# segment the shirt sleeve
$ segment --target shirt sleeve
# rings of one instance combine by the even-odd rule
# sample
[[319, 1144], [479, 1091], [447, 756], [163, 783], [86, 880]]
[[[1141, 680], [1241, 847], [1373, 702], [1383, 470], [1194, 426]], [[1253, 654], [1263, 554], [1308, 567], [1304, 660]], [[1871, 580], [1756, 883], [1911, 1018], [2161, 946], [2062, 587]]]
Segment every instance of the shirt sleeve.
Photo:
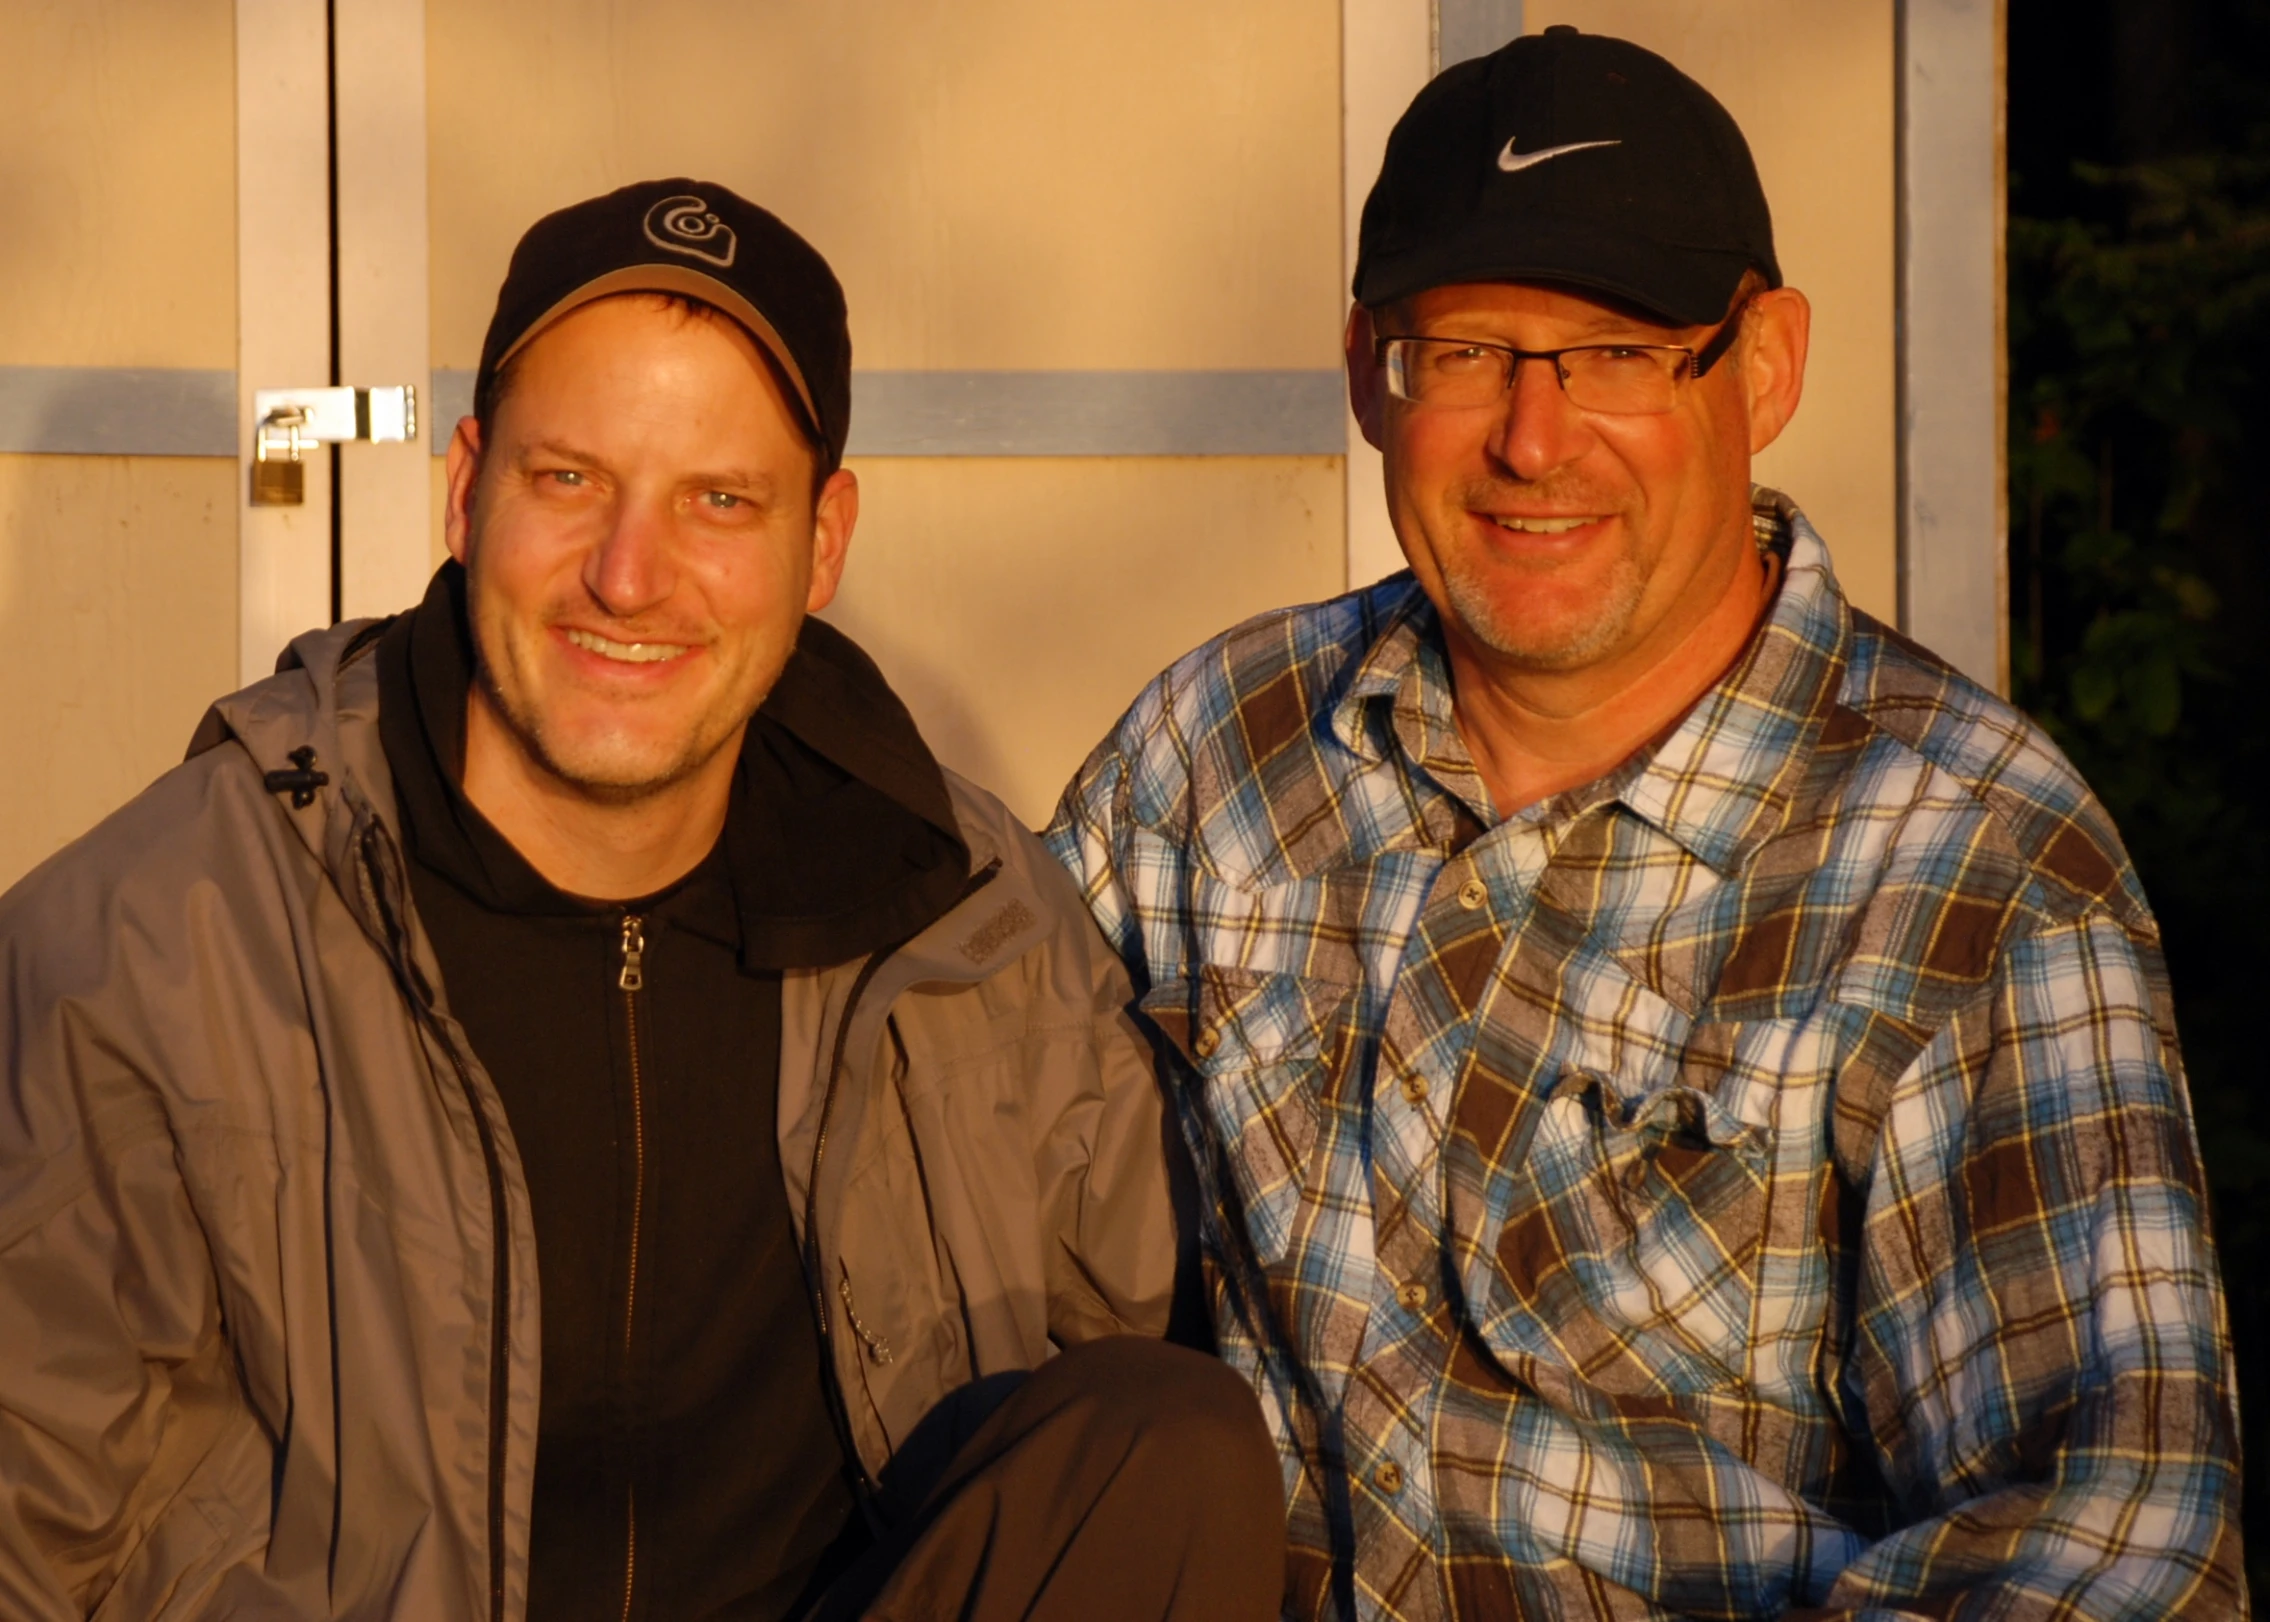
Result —
[[2155, 943], [2099, 913], [2034, 929], [2012, 944], [1988, 989], [1926, 1047], [1892, 1092], [1876, 1144], [1860, 1250], [1854, 1350], [1841, 1398], [1863, 1416], [1905, 1524], [1844, 1570], [1828, 1599], [1830, 1612], [1975, 1617], [2063, 1616], [2095, 1619], [2242, 1615], [2238, 1448], [2227, 1334], [2201, 1172]]
[[1093, 918], [1131, 973], [1141, 977], [1145, 967], [1142, 930], [1128, 882], [1131, 758], [1146, 730], [1144, 717], [1156, 709], [1161, 684], [1154, 684], [1081, 766], [1065, 790], [1043, 838], [1052, 854], [1069, 872]]

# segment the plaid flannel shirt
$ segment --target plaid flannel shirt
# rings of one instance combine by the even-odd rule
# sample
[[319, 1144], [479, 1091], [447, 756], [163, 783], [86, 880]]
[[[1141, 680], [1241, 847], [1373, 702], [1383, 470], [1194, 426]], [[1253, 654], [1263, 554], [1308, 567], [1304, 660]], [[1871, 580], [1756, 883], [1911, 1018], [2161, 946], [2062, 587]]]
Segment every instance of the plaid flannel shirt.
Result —
[[1758, 535], [1785, 558], [1777, 602], [1743, 658], [1664, 739], [1592, 785], [1499, 819], [1457, 730], [1436, 618], [1410, 577], [1245, 623], [1179, 661], [1149, 687], [1072, 783], [1048, 836], [1131, 967], [1201, 1173], [1208, 1282], [1223, 1355], [1254, 1382], [1283, 1456], [1289, 1505], [1288, 1614], [1407, 1618], [1760, 1617], [1803, 1611], [1972, 1617], [2229, 1615], [2241, 1612], [2237, 1446], [2221, 1300], [2156, 930], [2112, 826], [2067, 761], [2022, 715], [1845, 602], [1817, 535], [1783, 498], [1759, 492]]

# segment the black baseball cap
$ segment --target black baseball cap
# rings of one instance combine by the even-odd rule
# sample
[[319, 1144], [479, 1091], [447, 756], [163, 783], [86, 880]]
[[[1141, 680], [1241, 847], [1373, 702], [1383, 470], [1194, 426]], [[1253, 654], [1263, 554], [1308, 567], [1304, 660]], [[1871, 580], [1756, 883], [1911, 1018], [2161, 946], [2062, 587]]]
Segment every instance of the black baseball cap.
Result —
[[681, 177], [637, 183], [549, 214], [530, 227], [515, 248], [485, 340], [476, 381], [476, 408], [486, 407], [497, 370], [542, 330], [584, 303], [622, 292], [657, 292], [683, 295], [713, 306], [741, 323], [773, 362], [827, 469], [841, 463], [850, 415], [850, 342], [843, 290], [822, 255], [780, 219], [722, 186]]
[[1683, 326], [1722, 320], [1745, 273], [1754, 268], [1780, 287], [1770, 215], [1749, 148], [1733, 118], [1710, 93], [1658, 55], [1625, 41], [1558, 25], [1442, 72], [1421, 91], [1391, 132], [1382, 169], [1362, 212], [1354, 297], [1370, 308], [1440, 285], [1484, 281], [1543, 281], [1609, 295]]

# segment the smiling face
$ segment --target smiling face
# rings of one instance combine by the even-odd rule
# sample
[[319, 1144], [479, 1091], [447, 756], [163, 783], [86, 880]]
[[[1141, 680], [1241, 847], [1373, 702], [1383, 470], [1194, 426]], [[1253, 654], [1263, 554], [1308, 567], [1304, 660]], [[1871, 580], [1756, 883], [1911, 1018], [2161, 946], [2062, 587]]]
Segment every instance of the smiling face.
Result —
[[[1360, 310], [1350, 329], [1350, 362], [1367, 434], [1384, 452], [1391, 516], [1415, 576], [1442, 613], [1455, 650], [1502, 670], [1558, 673], [1648, 667], [1671, 651], [1725, 596], [1743, 568], [1755, 569], [1749, 502], [1749, 457], [1777, 434], [1795, 404], [1794, 389], [1758, 388], [1761, 349], [1770, 369], [1788, 358], [1789, 323], [1795, 320], [1796, 369], [1802, 369], [1802, 299], [1774, 291], [1752, 300], [1743, 340], [1702, 378], [1685, 381], [1670, 413], [1614, 417], [1576, 410], [1547, 362], [1525, 362], [1497, 403], [1467, 408], [1421, 406], [1387, 396], [1370, 361], [1371, 319]], [[1571, 292], [1534, 284], [1488, 283], [1434, 288], [1379, 314], [1383, 334], [1470, 339], [1532, 351], [1621, 342], [1704, 347], [1716, 329], [1663, 327]]]
[[553, 783], [589, 800], [636, 802], [730, 759], [746, 723], [784, 667], [804, 616], [832, 599], [857, 508], [856, 482], [840, 469], [814, 495], [814, 454], [752, 338], [732, 320], [648, 294], [601, 298], [560, 319], [521, 351], [486, 440], [468, 418], [451, 449], [448, 541], [466, 569], [480, 676], [469, 717], [468, 751], [495, 736]]

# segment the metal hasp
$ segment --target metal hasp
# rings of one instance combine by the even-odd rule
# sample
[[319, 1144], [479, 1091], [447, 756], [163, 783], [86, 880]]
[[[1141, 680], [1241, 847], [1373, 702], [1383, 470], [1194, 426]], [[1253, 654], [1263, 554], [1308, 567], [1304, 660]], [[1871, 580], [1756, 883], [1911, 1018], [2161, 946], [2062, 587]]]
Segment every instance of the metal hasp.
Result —
[[296, 506], [304, 503], [304, 451], [311, 444], [363, 441], [378, 443], [414, 443], [418, 432], [416, 389], [412, 384], [363, 389], [346, 386], [255, 391], [256, 424], [250, 500], [254, 507]]

